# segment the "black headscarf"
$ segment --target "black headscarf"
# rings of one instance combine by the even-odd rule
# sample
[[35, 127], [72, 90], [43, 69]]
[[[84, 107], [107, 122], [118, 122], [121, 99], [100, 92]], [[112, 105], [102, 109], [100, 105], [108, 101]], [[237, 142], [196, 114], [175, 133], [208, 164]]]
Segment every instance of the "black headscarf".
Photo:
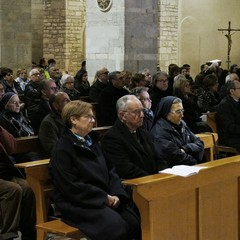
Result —
[[158, 104], [155, 112], [155, 116], [153, 122], [153, 126], [155, 125], [158, 119], [163, 118], [165, 119], [168, 114], [169, 113], [174, 100], [178, 98], [174, 96], [165, 96], [167, 97], [163, 97]]

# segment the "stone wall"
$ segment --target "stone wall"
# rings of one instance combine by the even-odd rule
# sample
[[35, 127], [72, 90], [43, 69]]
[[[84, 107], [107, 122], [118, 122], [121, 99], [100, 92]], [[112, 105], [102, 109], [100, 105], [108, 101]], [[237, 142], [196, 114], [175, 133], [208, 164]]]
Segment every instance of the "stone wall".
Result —
[[31, 0], [18, 1], [12, 0], [6, 1], [0, 1], [0, 66], [11, 67], [14, 71], [18, 68], [23, 67], [27, 68], [30, 67], [32, 58], [32, 44], [31, 21]]
[[157, 60], [157, 38], [158, 34], [157, 9], [157, 0], [149, 0], [141, 1], [137, 0], [125, 1], [112, 0], [112, 7], [107, 11], [101, 11], [97, 5], [97, 1], [93, 0], [87, 0], [87, 12], [86, 47], [87, 67], [89, 75], [89, 80], [92, 81], [95, 74], [96, 70], [104, 66], [108, 67], [109, 71], [122, 70], [128, 70], [134, 72], [141, 70], [146, 67], [151, 69], [151, 71], [156, 70]]
[[44, 18], [43, 41], [43, 56], [47, 59], [54, 58], [57, 62], [61, 70], [66, 70], [71, 74], [75, 74], [80, 67], [81, 63], [84, 59], [84, 53], [83, 49], [85, 21], [85, 0], [74, 0], [70, 1], [62, 0], [45, 0]]
[[32, 61], [36, 62], [38, 64], [40, 59], [43, 58], [43, 23], [44, 13], [45, 1], [41, 0], [33, 0], [35, 1], [30, 1], [32, 2], [31, 9], [32, 29]]
[[160, 30], [159, 34], [158, 51], [158, 57], [159, 61], [160, 69], [164, 71], [168, 71], [168, 65], [172, 63], [178, 63], [178, 4], [179, 0], [160, 0], [159, 3], [159, 26]]

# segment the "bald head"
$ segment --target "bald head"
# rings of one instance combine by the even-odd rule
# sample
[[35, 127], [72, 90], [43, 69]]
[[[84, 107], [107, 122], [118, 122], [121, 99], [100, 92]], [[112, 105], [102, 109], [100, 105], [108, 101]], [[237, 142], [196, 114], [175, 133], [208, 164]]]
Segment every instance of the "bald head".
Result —
[[53, 111], [58, 113], [61, 114], [63, 108], [67, 103], [71, 101], [68, 95], [64, 92], [58, 92], [52, 95], [51, 96], [49, 100], [49, 101], [51, 108]]

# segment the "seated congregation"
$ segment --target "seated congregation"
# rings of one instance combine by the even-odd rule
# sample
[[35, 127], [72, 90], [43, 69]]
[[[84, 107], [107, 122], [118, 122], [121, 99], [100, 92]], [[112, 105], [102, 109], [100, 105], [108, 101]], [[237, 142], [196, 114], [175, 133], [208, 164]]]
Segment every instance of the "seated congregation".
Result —
[[[8, 219], [7, 206], [1, 201], [1, 218], [4, 219], [0, 227], [0, 238], [7, 239], [12, 239], [17, 236], [18, 229], [22, 232], [22, 240], [33, 240], [37, 238], [34, 226], [36, 222], [34, 196], [24, 177], [23, 173], [13, 166], [17, 162], [28, 161], [50, 157], [49, 169], [55, 190], [54, 197], [54, 202], [61, 214], [62, 221], [81, 230], [90, 239], [110, 239], [114, 240], [141, 239], [141, 228], [139, 212], [133, 202], [131, 190], [122, 186], [121, 181], [125, 179], [130, 179], [152, 175], [166, 168], [181, 164], [192, 165], [202, 163], [206, 160], [204, 156], [204, 143], [194, 134], [212, 131], [203, 117], [207, 112], [217, 112], [216, 116], [219, 134], [219, 142], [225, 145], [238, 148], [238, 106], [240, 86], [239, 80], [233, 80], [229, 79], [225, 86], [228, 95], [221, 99], [219, 95], [220, 66], [207, 66], [193, 82], [188, 66], [180, 68], [176, 65], [168, 71], [172, 74], [161, 71], [154, 73], [151, 81], [151, 74], [146, 69], [138, 73], [130, 75], [127, 71], [122, 72], [118, 71], [109, 72], [105, 66], [97, 71], [94, 83], [90, 86], [85, 68], [80, 69], [74, 78], [67, 73], [61, 75], [56, 63], [48, 65], [43, 71], [37, 67], [29, 71], [29, 80], [21, 80], [25, 83], [23, 92], [16, 91], [17, 87], [8, 83], [8, 76], [13, 81], [12, 71], [5, 68], [2, 75], [4, 79], [0, 84], [3, 88], [0, 103], [0, 121], [1, 129], [13, 138], [38, 135], [44, 155], [38, 156], [25, 156], [19, 160], [4, 142], [10, 137], [5, 134], [1, 139], [1, 168], [3, 168], [0, 178], [4, 183], [0, 185], [0, 194], [1, 200], [12, 194], [10, 187], [7, 192], [4, 187], [6, 182], [10, 186], [17, 188], [22, 194], [8, 202], [19, 210], [10, 216], [15, 218], [13, 227]], [[102, 137], [93, 130], [94, 126], [112, 126]], [[25, 213], [23, 204], [28, 204], [31, 209], [30, 213]], [[30, 229], [27, 233], [25, 224]], [[134, 81], [128, 81], [131, 76]]]

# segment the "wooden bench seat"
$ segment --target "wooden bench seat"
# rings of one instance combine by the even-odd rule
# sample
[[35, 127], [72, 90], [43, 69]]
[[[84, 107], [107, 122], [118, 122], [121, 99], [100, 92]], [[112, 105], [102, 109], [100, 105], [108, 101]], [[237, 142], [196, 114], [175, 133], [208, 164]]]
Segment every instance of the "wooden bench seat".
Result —
[[[54, 220], [50, 220], [48, 214], [48, 210], [53, 194], [53, 186], [51, 178], [49, 172], [48, 167], [49, 163], [49, 159], [43, 159], [43, 160], [21, 163], [15, 165], [16, 167], [24, 169], [26, 174], [26, 178], [29, 184], [32, 188], [34, 192], [36, 200], [36, 204], [37, 222], [36, 226], [37, 228], [37, 240], [44, 240], [47, 233], [52, 233], [60, 236], [67, 237], [74, 239], [79, 239], [83, 238], [88, 239], [79, 229], [69, 226], [59, 219]], [[198, 134], [197, 136], [204, 142], [204, 146], [207, 156], [208, 161], [213, 161], [213, 145], [212, 136], [205, 134]], [[96, 131], [102, 134], [111, 127], [103, 127], [101, 128], [95, 128]], [[19, 140], [23, 146], [27, 146], [23, 142], [23, 138]], [[33, 137], [36, 141], [37, 143], [37, 137]], [[22, 149], [19, 145], [18, 150]], [[26, 140], [29, 141], [28, 137]]]
[[48, 211], [49, 207], [53, 194], [53, 186], [49, 172], [48, 167], [49, 163], [49, 159], [45, 159], [43, 160], [35, 161], [16, 164], [15, 166], [24, 169], [26, 174], [26, 178], [29, 184], [33, 190], [35, 195], [36, 201], [37, 223], [36, 228], [37, 226], [37, 240], [44, 240], [46, 236], [46, 233], [53, 233], [60, 236], [68, 237], [74, 239], [79, 239], [83, 237], [88, 238], [78, 229], [70, 226], [66, 224], [59, 219], [51, 221], [49, 221]]
[[79, 231], [79, 229], [72, 227], [64, 223], [61, 219], [57, 219], [57, 220], [50, 221], [42, 223], [40, 223], [36, 225], [37, 229], [44, 231], [44, 232], [56, 234], [56, 235], [70, 238], [79, 240], [83, 238], [87, 239], [85, 235]]

